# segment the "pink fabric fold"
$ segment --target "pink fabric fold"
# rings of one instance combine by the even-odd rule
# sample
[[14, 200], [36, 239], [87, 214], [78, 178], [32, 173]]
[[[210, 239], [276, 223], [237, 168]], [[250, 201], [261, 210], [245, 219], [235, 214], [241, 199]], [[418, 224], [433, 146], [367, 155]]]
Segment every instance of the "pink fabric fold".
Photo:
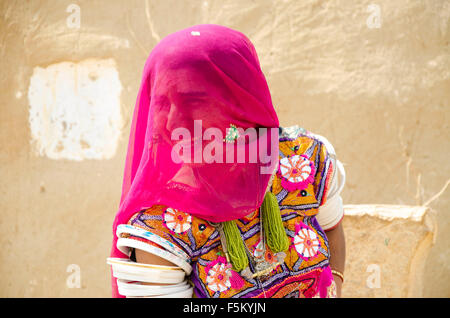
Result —
[[[271, 100], [271, 96], [254, 47], [248, 38], [240, 32], [220, 25], [204, 24], [193, 26], [168, 35], [155, 46], [146, 62], [132, 120], [125, 166], [120, 204], [113, 225], [112, 257], [129, 257], [117, 250], [115, 233], [118, 225], [127, 222], [134, 213], [157, 204], [165, 205], [210, 221], [219, 222], [240, 218], [251, 213], [261, 205], [271, 174], [261, 172], [263, 167], [274, 167], [278, 157], [278, 129], [275, 134], [258, 130], [256, 137], [245, 138], [245, 142], [228, 144], [214, 135], [205, 137], [205, 133], [213, 129], [225, 136], [231, 124], [243, 130], [250, 128], [279, 128], [279, 122]], [[237, 157], [238, 150], [245, 154], [246, 162], [226, 162], [227, 155], [231, 155], [231, 148]], [[190, 134], [190, 139], [175, 139], [173, 133], [181, 129]], [[174, 153], [174, 147], [191, 145], [192, 153]], [[210, 162], [205, 154], [208, 149], [213, 151], [216, 161]], [[249, 162], [253, 150], [258, 149], [257, 162]], [[116, 281], [113, 277], [113, 296], [118, 297]], [[268, 156], [264, 161], [261, 153]], [[195, 160], [197, 155], [202, 161]], [[220, 157], [224, 163], [218, 162]]]

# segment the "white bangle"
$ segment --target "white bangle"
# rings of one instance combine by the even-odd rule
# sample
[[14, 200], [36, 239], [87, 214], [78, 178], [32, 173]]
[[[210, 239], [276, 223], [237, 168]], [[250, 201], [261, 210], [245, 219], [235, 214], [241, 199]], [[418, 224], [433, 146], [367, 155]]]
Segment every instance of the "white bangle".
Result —
[[112, 266], [113, 276], [118, 279], [130, 281], [137, 281], [154, 283], [177, 284], [183, 282], [186, 273], [180, 268], [172, 266], [165, 266], [136, 263], [127, 259], [111, 258], [107, 258], [107, 263]]
[[126, 298], [192, 298], [193, 294], [193, 287], [190, 287], [190, 288], [183, 291], [181, 291], [174, 293], [161, 295], [155, 296], [129, 296]]
[[192, 269], [191, 265], [181, 258], [176, 256], [173, 254], [165, 250], [148, 244], [143, 242], [132, 239], [124, 238], [119, 238], [117, 242], [117, 248], [122, 252], [128, 255], [130, 254], [129, 248], [136, 248], [161, 257], [165, 259], [182, 268], [188, 276], [191, 273]]
[[174, 253], [177, 256], [182, 258], [189, 263], [190, 257], [182, 250], [174, 244], [158, 235], [140, 228], [130, 225], [126, 224], [118, 225], [116, 234], [119, 239], [121, 234], [126, 233], [146, 239], [155, 243], [165, 248], [170, 252]]
[[147, 285], [129, 281], [125, 280], [118, 279], [117, 282], [119, 294], [129, 297], [135, 297], [156, 296], [169, 295], [187, 291], [191, 286], [185, 281], [177, 284], [169, 285]]

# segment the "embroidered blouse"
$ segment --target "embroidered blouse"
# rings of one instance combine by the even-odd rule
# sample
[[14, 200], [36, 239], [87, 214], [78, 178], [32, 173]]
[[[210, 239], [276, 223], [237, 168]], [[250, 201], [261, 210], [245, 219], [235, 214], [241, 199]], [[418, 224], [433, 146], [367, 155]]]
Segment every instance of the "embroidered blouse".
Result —
[[[119, 238], [136, 242], [132, 247], [142, 246], [147, 251], [154, 249], [167, 251], [170, 256], [158, 255], [171, 260], [179, 266], [189, 266], [185, 271], [189, 274], [188, 279], [193, 286], [193, 297], [244, 297], [335, 297], [335, 287], [329, 264], [330, 252], [325, 230], [333, 229], [341, 222], [343, 215], [342, 199], [340, 195], [345, 182], [345, 170], [337, 158], [333, 147], [327, 139], [297, 126], [280, 129], [279, 169], [274, 179], [270, 190], [277, 198], [281, 213], [282, 221], [291, 244], [282, 263], [262, 279], [258, 278], [244, 278], [232, 270], [232, 275], [228, 270], [231, 266], [225, 259], [218, 230], [204, 220], [184, 212], [161, 205], [156, 205], [138, 212], [130, 219], [127, 226], [137, 231], [118, 231]], [[251, 215], [235, 220], [247, 248], [255, 256], [261, 256], [262, 251], [267, 262], [275, 263], [274, 255], [267, 246], [264, 250], [261, 245], [259, 210]], [[148, 236], [139, 234], [138, 231], [146, 232]]]

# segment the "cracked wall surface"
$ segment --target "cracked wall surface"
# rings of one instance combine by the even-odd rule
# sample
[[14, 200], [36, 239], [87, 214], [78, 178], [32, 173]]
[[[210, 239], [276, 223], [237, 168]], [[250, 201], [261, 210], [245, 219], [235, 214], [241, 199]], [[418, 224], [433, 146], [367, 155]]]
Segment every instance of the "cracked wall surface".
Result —
[[[241, 0], [209, 1], [183, 0], [77, 1], [77, 8], [72, 1], [0, 1], [0, 177], [1, 210], [0, 297], [42, 296], [85, 297], [109, 296], [109, 273], [104, 261], [110, 250], [112, 220], [118, 205], [130, 123], [144, 63], [150, 51], [162, 37], [179, 29], [200, 23], [217, 23], [237, 29], [246, 34], [255, 45], [272, 94], [272, 98], [283, 126], [296, 124], [327, 137], [334, 147], [347, 172], [347, 182], [342, 195], [345, 204], [383, 204], [430, 207], [435, 211], [439, 230], [424, 264], [422, 295], [426, 297], [450, 297], [450, 274], [449, 169], [450, 31], [450, 4], [446, 0], [352, 1]], [[111, 126], [121, 130], [115, 146], [104, 146], [104, 139], [99, 139], [99, 145], [111, 150], [108, 154], [74, 161], [69, 155], [57, 159], [36, 153], [29, 117], [33, 105], [28, 96], [35, 68], [45, 69], [63, 63], [79, 64], [86, 60], [113, 61], [120, 85], [120, 103], [114, 109], [120, 113], [120, 121]], [[80, 266], [81, 288], [69, 288], [66, 279], [72, 274], [66, 271], [72, 263]], [[345, 226], [363, 228], [366, 223], [361, 220], [354, 224], [350, 216]], [[355, 269], [356, 261], [348, 265], [356, 272], [366, 269]]]
[[424, 297], [424, 287], [426, 283], [427, 259], [435, 243], [438, 230], [438, 225], [435, 218], [435, 212], [429, 208], [421, 206], [388, 205], [380, 204], [360, 205], [345, 205], [344, 229], [346, 236], [347, 251], [346, 259], [345, 282], [342, 293], [343, 297], [363, 297], [367, 298], [378, 297], [388, 298], [397, 297]]

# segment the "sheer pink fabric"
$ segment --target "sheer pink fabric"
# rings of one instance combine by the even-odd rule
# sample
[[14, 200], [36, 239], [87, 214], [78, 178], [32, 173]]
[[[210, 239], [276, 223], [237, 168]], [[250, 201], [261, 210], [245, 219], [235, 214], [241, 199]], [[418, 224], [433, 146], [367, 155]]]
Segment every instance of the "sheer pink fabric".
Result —
[[[220, 25], [204, 24], [190, 27], [171, 34], [161, 40], [152, 51], [145, 65], [132, 121], [125, 167], [120, 205], [112, 227], [115, 235], [117, 225], [127, 222], [134, 213], [157, 204], [163, 204], [210, 221], [219, 222], [239, 218], [252, 212], [261, 205], [271, 172], [261, 173], [263, 167], [274, 167], [278, 157], [278, 129], [275, 134], [260, 132], [256, 136], [242, 137], [246, 142], [227, 144], [222, 140], [231, 124], [243, 129], [252, 128], [278, 128], [279, 124], [265, 77], [261, 70], [254, 46], [244, 34]], [[190, 139], [173, 138], [177, 128], [189, 133]], [[116, 239], [114, 234], [111, 257], [125, 257], [116, 247]], [[182, 151], [174, 152], [173, 148], [181, 145], [190, 146], [193, 152]], [[236, 158], [238, 153], [245, 153], [245, 161], [240, 163]], [[254, 153], [257, 145], [258, 155], [256, 162], [249, 159]], [[226, 157], [233, 155], [231, 148], [234, 152], [234, 161], [227, 163]], [[113, 295], [118, 296], [116, 285], [113, 278]], [[223, 138], [219, 138], [217, 132], [221, 132]], [[264, 161], [262, 154], [269, 155]]]

